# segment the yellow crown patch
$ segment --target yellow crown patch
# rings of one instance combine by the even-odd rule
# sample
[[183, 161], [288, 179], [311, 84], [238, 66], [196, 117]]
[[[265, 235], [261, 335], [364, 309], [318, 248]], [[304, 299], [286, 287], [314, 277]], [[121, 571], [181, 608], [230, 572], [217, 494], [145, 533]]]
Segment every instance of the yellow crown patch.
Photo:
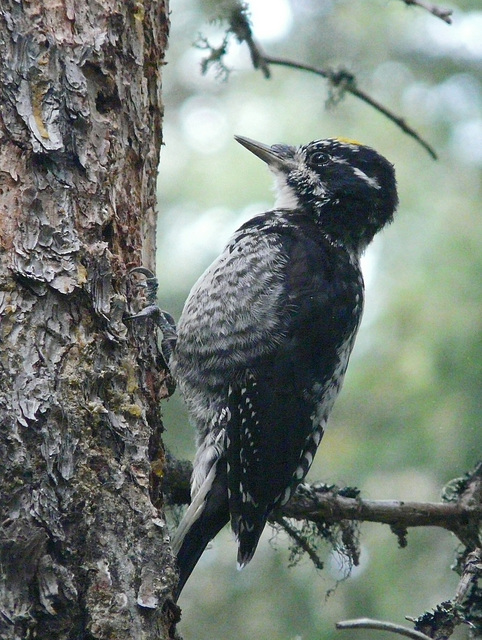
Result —
[[346, 138], [342, 137], [338, 137], [334, 139], [342, 143], [355, 145], [358, 146], [362, 145], [362, 143], [356, 140]]

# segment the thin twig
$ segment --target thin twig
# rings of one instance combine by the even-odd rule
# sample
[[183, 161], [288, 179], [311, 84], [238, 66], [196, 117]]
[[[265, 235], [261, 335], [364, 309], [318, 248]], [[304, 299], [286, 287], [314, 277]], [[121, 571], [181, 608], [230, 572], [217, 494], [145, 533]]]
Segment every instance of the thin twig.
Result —
[[451, 17], [453, 13], [453, 10], [440, 7], [431, 3], [420, 0], [402, 0], [407, 6], [414, 5], [418, 6], [422, 8], [449, 24], [453, 23]]
[[246, 42], [249, 50], [253, 67], [261, 70], [267, 80], [271, 77], [270, 69], [265, 56], [260, 47], [254, 40], [250, 21], [247, 14], [247, 5], [240, 2], [236, 2], [230, 16], [229, 22], [230, 26], [230, 30], [236, 37], [239, 43]]
[[408, 125], [404, 119], [389, 110], [365, 92], [357, 87], [354, 76], [345, 71], [341, 71], [335, 72], [310, 65], [296, 62], [291, 60], [277, 57], [265, 56], [264, 59], [266, 63], [276, 65], [307, 71], [323, 77], [329, 80], [336, 87], [340, 86], [345, 91], [355, 96], [381, 113], [394, 123], [405, 133], [417, 141], [430, 154], [433, 159], [437, 159], [437, 155], [434, 149], [413, 129]]
[[230, 16], [230, 30], [236, 37], [240, 43], [245, 42], [248, 47], [254, 69], [260, 69], [266, 78], [271, 78], [270, 65], [276, 65], [311, 72], [328, 80], [331, 84], [342, 92], [346, 91], [358, 98], [378, 111], [399, 127], [402, 131], [415, 140], [430, 154], [433, 159], [437, 159], [436, 152], [424, 139], [401, 118], [372, 98], [365, 92], [357, 87], [355, 77], [347, 71], [335, 71], [297, 62], [289, 59], [267, 55], [253, 37], [252, 30], [247, 11], [247, 6], [240, 2], [236, 2]]
[[335, 626], [338, 630], [359, 628], [370, 629], [393, 632], [413, 639], [414, 640], [431, 640], [428, 636], [420, 632], [410, 628], [389, 622], [366, 618], [361, 618], [359, 619], [340, 621]]
[[276, 519], [276, 521], [297, 544], [309, 557], [317, 569], [322, 570], [323, 568], [323, 562], [319, 558], [312, 546], [307, 541], [304, 537], [300, 535], [296, 528], [291, 525], [286, 518], [281, 517]]

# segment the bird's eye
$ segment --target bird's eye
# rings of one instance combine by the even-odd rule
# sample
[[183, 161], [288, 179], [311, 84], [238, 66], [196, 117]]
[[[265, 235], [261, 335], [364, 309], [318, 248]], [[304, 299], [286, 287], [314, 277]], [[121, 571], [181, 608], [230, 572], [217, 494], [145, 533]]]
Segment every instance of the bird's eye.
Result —
[[313, 167], [317, 167], [325, 165], [330, 161], [329, 155], [323, 152], [315, 152], [310, 154], [307, 160], [308, 164]]

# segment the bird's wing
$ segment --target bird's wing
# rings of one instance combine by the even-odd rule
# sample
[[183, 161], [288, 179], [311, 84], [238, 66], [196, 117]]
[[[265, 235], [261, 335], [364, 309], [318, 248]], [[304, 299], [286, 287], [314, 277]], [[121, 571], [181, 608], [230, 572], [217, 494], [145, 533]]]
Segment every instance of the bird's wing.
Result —
[[359, 306], [363, 290], [361, 277], [347, 255], [340, 258], [329, 243], [321, 240], [298, 224], [294, 227], [282, 227], [272, 231], [272, 241], [283, 265], [278, 293], [264, 313], [277, 321], [273, 323], [275, 330], [266, 340], [257, 345], [258, 353], [232, 380], [229, 389], [228, 405], [230, 418], [226, 427], [229, 501], [232, 525], [240, 544], [239, 561], [242, 565], [250, 560], [267, 517], [274, 506], [287, 501], [293, 489], [306, 475], [322, 435], [324, 424], [341, 384], [361, 313]]
[[282, 338], [285, 313], [283, 307], [286, 303], [283, 284], [283, 275], [288, 257], [282, 249], [278, 235], [274, 233], [260, 233], [256, 218], [237, 231], [224, 251], [203, 274], [194, 286], [187, 300], [178, 325], [178, 339], [173, 361], [174, 375], [178, 379], [192, 416], [201, 432], [210, 420], [205, 411], [221, 409], [203, 406], [202, 400], [211, 392], [218, 397], [226, 386], [226, 380], [235, 377], [262, 354], [272, 352]]

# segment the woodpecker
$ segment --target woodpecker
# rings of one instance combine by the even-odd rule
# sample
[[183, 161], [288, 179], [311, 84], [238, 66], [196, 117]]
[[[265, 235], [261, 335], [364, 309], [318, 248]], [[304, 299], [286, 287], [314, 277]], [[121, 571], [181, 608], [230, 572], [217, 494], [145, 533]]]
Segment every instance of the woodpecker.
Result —
[[171, 332], [169, 364], [186, 403], [192, 421], [197, 430], [197, 452], [194, 459], [191, 486], [192, 500], [171, 543], [177, 555], [180, 577], [177, 598], [209, 541], [230, 521], [238, 544], [238, 567], [250, 562], [271, 511], [287, 502], [309, 470], [342, 383], [362, 315], [365, 288], [358, 260], [376, 233], [391, 221], [398, 202], [394, 166], [372, 148], [344, 139], [317, 140], [303, 146], [267, 145], [236, 135], [236, 140], [266, 163], [274, 175], [277, 198], [274, 209], [253, 217], [236, 231], [221, 254], [197, 281], [187, 298], [177, 329], [177, 341], [172, 339], [172, 323], [166, 323], [166, 330]]

